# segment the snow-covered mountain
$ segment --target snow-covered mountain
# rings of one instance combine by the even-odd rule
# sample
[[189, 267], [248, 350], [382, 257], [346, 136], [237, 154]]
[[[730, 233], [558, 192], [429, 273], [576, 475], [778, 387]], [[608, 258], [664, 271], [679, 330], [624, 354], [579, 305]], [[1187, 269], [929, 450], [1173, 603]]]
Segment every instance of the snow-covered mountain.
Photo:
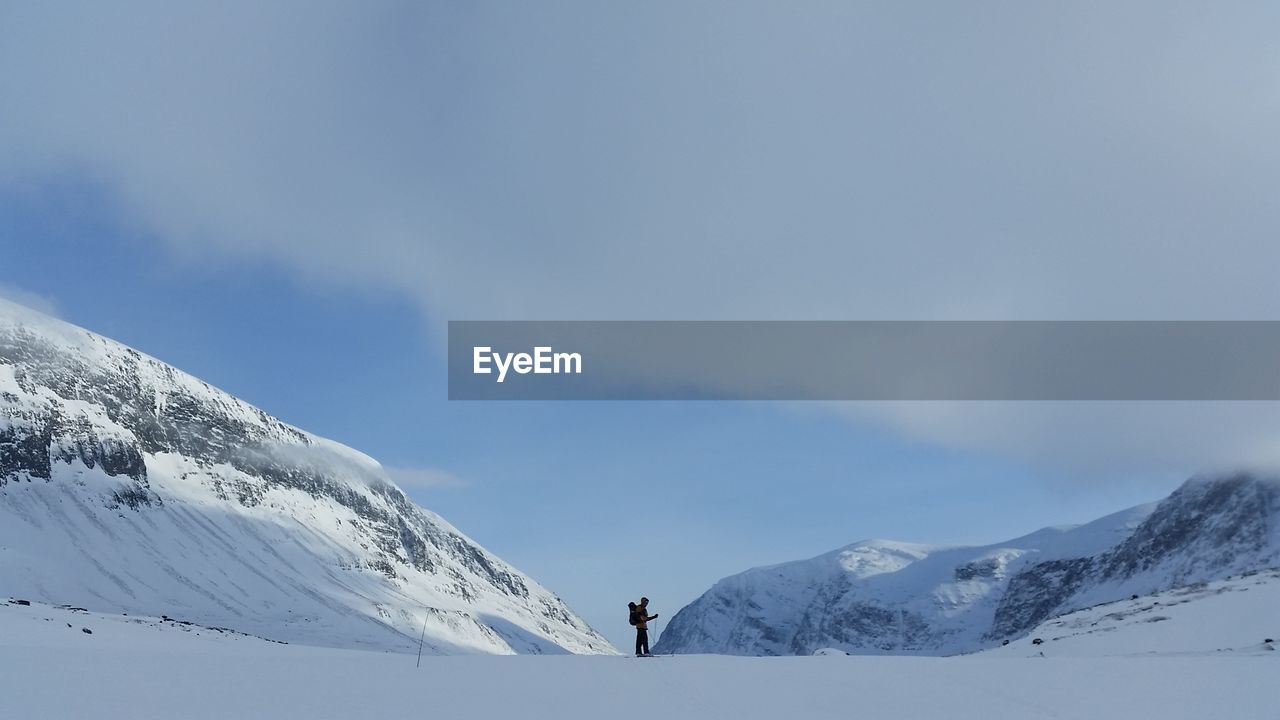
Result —
[[174, 617], [287, 642], [409, 651], [416, 649], [425, 621], [426, 653], [615, 653], [614, 648], [553, 594], [405, 496], [373, 459], [332, 441], [309, 434], [168, 365], [108, 339], [0, 299], [0, 589], [9, 596], [100, 611]]
[[876, 540], [859, 543], [807, 560], [753, 569], [724, 579], [674, 616], [653, 651], [667, 653], [703, 652], [748, 655], [806, 655], [825, 647], [866, 654], [951, 654], [998, 646], [1004, 640], [1021, 637], [1047, 619], [1094, 605], [1219, 579], [1238, 573], [1280, 566], [1280, 479], [1243, 473], [1191, 479], [1159, 504], [1136, 507], [1081, 526], [1044, 529], [1021, 538], [982, 547], [940, 547]]
[[1058, 616], [1037, 626], [1021, 638], [980, 654], [989, 657], [1064, 657], [1234, 655], [1273, 655], [1280, 637], [1280, 570], [1249, 571], [1220, 580], [1102, 604]]

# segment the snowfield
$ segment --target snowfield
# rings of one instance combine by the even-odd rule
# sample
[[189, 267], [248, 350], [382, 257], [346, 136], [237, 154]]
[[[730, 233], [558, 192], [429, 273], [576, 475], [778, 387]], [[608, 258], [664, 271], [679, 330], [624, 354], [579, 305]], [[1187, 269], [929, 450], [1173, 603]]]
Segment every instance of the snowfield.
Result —
[[1273, 654], [1280, 635], [1280, 570], [1274, 569], [1105, 604], [1063, 615], [1043, 623], [1026, 636], [988, 653], [1007, 656], [1026, 656], [1030, 655], [1092, 657], [1113, 655], [1192, 654]]
[[735, 718], [941, 718], [985, 720], [1004, 718], [1275, 718], [1280, 712], [1273, 686], [1280, 666], [1276, 653], [1159, 654], [1140, 657], [1020, 657], [1008, 650], [949, 658], [849, 656], [759, 658], [695, 655], [643, 659], [601, 656], [427, 656], [417, 669], [414, 655], [279, 644], [248, 636], [149, 618], [113, 616], [34, 604], [30, 607], [0, 603], [0, 718], [192, 718], [512, 718]]

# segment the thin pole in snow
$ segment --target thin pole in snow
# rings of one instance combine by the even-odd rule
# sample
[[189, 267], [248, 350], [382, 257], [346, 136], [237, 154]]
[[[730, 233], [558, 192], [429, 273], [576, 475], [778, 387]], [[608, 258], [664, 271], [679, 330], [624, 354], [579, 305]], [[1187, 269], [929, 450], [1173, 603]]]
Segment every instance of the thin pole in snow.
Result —
[[422, 632], [420, 638], [419, 650], [415, 667], [420, 667], [423, 645], [425, 637], [425, 632], [429, 615], [429, 613], [424, 613], [424, 620]]

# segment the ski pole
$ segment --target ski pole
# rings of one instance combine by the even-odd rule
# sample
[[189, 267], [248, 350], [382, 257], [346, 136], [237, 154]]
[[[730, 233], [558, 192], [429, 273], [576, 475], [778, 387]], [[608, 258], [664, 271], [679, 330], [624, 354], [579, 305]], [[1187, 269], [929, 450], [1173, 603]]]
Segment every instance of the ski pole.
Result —
[[420, 668], [421, 659], [423, 646], [429, 613], [425, 613], [424, 618], [423, 629], [420, 637], [420, 641], [417, 659], [416, 668]]

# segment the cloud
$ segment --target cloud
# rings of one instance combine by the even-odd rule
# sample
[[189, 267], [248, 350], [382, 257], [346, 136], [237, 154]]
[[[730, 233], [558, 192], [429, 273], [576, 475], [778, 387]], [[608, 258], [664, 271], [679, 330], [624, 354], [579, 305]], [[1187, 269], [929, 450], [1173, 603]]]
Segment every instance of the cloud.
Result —
[[7, 283], [0, 283], [0, 298], [10, 301], [53, 317], [61, 317], [56, 303], [52, 299]]
[[385, 466], [361, 452], [328, 439], [311, 436], [308, 443], [276, 443], [238, 448], [238, 452], [249, 462], [265, 461], [314, 470], [320, 473], [366, 484], [376, 484], [389, 480], [402, 489], [443, 488], [463, 488], [468, 484], [450, 472], [438, 468]]
[[1104, 482], [1124, 473], [1184, 476], [1196, 472], [1251, 467], [1280, 468], [1280, 402], [1157, 402], [943, 402], [821, 403], [809, 405], [800, 411], [835, 413], [860, 424], [888, 428], [916, 441], [963, 451], [990, 453], [1020, 461], [1034, 468], [1049, 469], [1074, 477], [1080, 482]]
[[[0, 96], [9, 99], [0, 128], [0, 186], [77, 173], [110, 193], [124, 217], [194, 264], [228, 257], [272, 263], [311, 281], [400, 292], [418, 303], [437, 337], [446, 318], [680, 319], [1268, 319], [1280, 315], [1273, 268], [1279, 266], [1280, 87], [1275, 78], [1277, 5], [1208, 8], [1196, 3], [1053, 5], [997, 2], [977, 8], [855, 4], [601, 5], [259, 3], [192, 6], [155, 1], [121, 5], [12, 3], [0, 10]], [[974, 405], [855, 410], [857, 418], [921, 438], [1002, 453], [1074, 454], [1071, 438], [1102, 440], [1132, 461], [1233, 445], [1242, 426], [1280, 437], [1280, 417], [1267, 408], [1163, 407], [1181, 420], [1155, 423], [1112, 407], [1086, 412], [1026, 405], [998, 410]]]
[[437, 489], [466, 487], [467, 483], [450, 472], [436, 468], [392, 467], [384, 465], [383, 468], [391, 480], [402, 489]]

